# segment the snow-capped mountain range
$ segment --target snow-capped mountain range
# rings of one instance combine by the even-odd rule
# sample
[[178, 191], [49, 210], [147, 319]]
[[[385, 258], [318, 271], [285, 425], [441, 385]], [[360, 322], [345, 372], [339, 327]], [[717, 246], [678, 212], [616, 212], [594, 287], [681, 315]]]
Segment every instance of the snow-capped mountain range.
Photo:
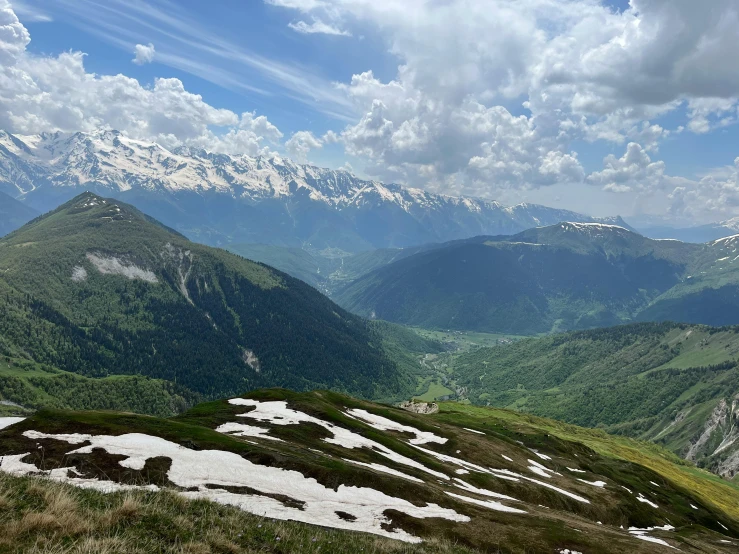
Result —
[[333, 247], [351, 252], [382, 247], [400, 247], [465, 238], [476, 235], [512, 234], [528, 228], [568, 221], [615, 223], [627, 226], [619, 217], [602, 219], [526, 203], [510, 207], [488, 200], [432, 194], [426, 191], [360, 179], [348, 172], [298, 164], [281, 157], [232, 156], [184, 147], [169, 150], [157, 144], [131, 139], [116, 131], [102, 130], [91, 133], [49, 133], [26, 137], [0, 131], [0, 190], [37, 210], [47, 211], [85, 190], [124, 200], [198, 241], [209, 243], [250, 242], [296, 246], [317, 250]]

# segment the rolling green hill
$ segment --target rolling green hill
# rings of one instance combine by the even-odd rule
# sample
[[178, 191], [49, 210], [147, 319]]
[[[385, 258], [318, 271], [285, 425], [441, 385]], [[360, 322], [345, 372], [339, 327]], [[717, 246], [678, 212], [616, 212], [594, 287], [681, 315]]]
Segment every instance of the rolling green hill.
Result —
[[657, 446], [512, 412], [444, 403], [438, 412], [424, 415], [327, 392], [297, 393], [275, 389], [254, 392], [244, 397], [202, 404], [177, 418], [165, 419], [107, 412], [42, 411], [24, 420], [0, 420], [0, 488], [4, 514], [0, 521], [0, 553], [40, 545], [52, 552], [70, 544], [87, 544], [90, 552], [106, 545], [113, 552], [161, 551], [184, 551], [341, 553], [349, 551], [388, 552], [587, 552], [591, 554], [652, 554], [677, 550], [692, 553], [735, 551], [739, 538], [739, 488], [683, 462]]
[[218, 249], [195, 244], [124, 203], [85, 193], [0, 241], [0, 355], [9, 362], [30, 362], [90, 378], [124, 375], [163, 379], [195, 396], [218, 397], [268, 385], [288, 386], [300, 390], [321, 386], [376, 398], [404, 396], [415, 388], [415, 379], [402, 373], [381, 347], [382, 338], [367, 322], [346, 312], [306, 284], [275, 270]]
[[467, 396], [473, 403], [507, 407], [586, 426], [603, 426], [608, 430], [659, 443], [677, 454], [724, 476], [732, 477], [739, 473], [739, 450], [737, 424], [739, 397], [739, 327], [720, 328], [668, 323], [650, 323], [578, 332], [520, 341], [504, 346], [480, 349], [454, 357], [449, 368], [458, 386], [465, 388]]
[[732, 238], [703, 245], [649, 239], [621, 227], [598, 224], [562, 223], [554, 226], [529, 230], [512, 237], [480, 237], [448, 244], [410, 256], [370, 272], [340, 290], [333, 296], [340, 305], [358, 314], [426, 328], [465, 330], [515, 334], [534, 334], [609, 326], [636, 321], [680, 321], [713, 325], [738, 324], [739, 317], [739, 256]]

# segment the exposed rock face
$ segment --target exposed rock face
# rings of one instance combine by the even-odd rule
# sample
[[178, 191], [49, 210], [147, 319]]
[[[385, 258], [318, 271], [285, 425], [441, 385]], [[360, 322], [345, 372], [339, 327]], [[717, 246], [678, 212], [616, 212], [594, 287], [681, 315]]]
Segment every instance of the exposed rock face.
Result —
[[733, 478], [739, 471], [739, 393], [730, 398], [720, 400], [707, 420], [699, 434], [692, 441], [684, 457], [688, 460], [697, 462], [726, 478]]
[[438, 412], [439, 408], [438, 404], [434, 403], [418, 402], [411, 401], [407, 401], [400, 404], [399, 407], [405, 410], [416, 413], [421, 414], [433, 414]]

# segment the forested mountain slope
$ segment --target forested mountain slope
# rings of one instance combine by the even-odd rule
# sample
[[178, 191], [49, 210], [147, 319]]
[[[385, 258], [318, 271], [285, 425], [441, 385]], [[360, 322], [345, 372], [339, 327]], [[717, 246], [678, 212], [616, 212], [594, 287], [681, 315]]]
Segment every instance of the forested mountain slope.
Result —
[[[49, 549], [70, 540], [120, 541], [145, 536], [152, 549], [160, 552], [177, 541], [214, 541], [207, 529], [195, 534], [205, 520], [219, 531], [218, 543], [200, 550], [294, 552], [401, 551], [386, 539], [407, 542], [406, 552], [532, 552], [628, 554], [735, 552], [739, 539], [739, 488], [685, 464], [656, 446], [511, 412], [443, 403], [439, 412], [421, 415], [328, 392], [300, 394], [270, 389], [241, 397], [199, 405], [184, 415], [169, 420], [115, 413], [43, 411], [25, 420], [0, 421], [0, 452], [0, 490], [8, 490], [0, 523], [0, 545], [26, 546], [45, 541]], [[209, 500], [262, 517], [261, 521], [238, 516], [231, 510], [183, 500]], [[22, 504], [22, 499], [42, 494], [38, 502]], [[106, 499], [94, 490], [119, 493]], [[284, 520], [276, 537], [274, 520]], [[30, 520], [46, 521], [46, 525], [29, 526]], [[47, 479], [28, 481], [30, 473]], [[125, 507], [119, 507], [124, 493], [129, 499]], [[172, 517], [172, 505], [178, 503], [177, 517]], [[379, 537], [372, 547], [367, 535]], [[270, 533], [271, 544], [259, 544]], [[76, 493], [69, 485], [87, 489]], [[56, 493], [43, 495], [46, 486]], [[83, 522], [81, 505], [88, 509]], [[61, 481], [67, 489], [48, 481]]]
[[422, 327], [521, 334], [532, 334], [615, 325], [632, 321], [678, 321], [716, 325], [739, 324], [739, 236], [699, 245], [667, 240], [652, 240], [618, 226], [597, 224], [561, 223], [554, 226], [532, 229], [510, 237], [480, 237], [451, 243], [404, 258], [366, 274], [337, 292], [334, 297], [342, 306], [361, 315]]
[[373, 397], [387, 397], [407, 392], [410, 381], [382, 351], [380, 336], [361, 319], [346, 312], [306, 284], [270, 268], [217, 249], [195, 244], [123, 203], [85, 193], [0, 241], [0, 302], [4, 316], [0, 321], [0, 354], [8, 360], [25, 360], [85, 376], [138, 375], [159, 378], [211, 398], [268, 385], [280, 385], [302, 390], [321, 386]]
[[458, 387], [463, 385], [471, 402], [512, 408], [585, 426], [601, 426], [610, 430], [662, 444], [677, 454], [729, 478], [739, 473], [739, 327], [721, 328], [665, 323], [649, 323], [571, 333], [521, 341], [501, 347], [485, 348], [458, 356], [451, 364]]

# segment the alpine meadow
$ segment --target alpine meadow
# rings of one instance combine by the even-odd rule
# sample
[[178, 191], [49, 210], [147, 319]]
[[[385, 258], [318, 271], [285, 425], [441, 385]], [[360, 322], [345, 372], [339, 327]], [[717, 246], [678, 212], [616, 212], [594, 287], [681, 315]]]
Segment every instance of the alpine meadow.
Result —
[[0, 554], [669, 554], [735, 554], [739, 543], [739, 65], [739, 5], [736, 1], [614, 0], [419, 0], [85, 1], [0, 0]]

